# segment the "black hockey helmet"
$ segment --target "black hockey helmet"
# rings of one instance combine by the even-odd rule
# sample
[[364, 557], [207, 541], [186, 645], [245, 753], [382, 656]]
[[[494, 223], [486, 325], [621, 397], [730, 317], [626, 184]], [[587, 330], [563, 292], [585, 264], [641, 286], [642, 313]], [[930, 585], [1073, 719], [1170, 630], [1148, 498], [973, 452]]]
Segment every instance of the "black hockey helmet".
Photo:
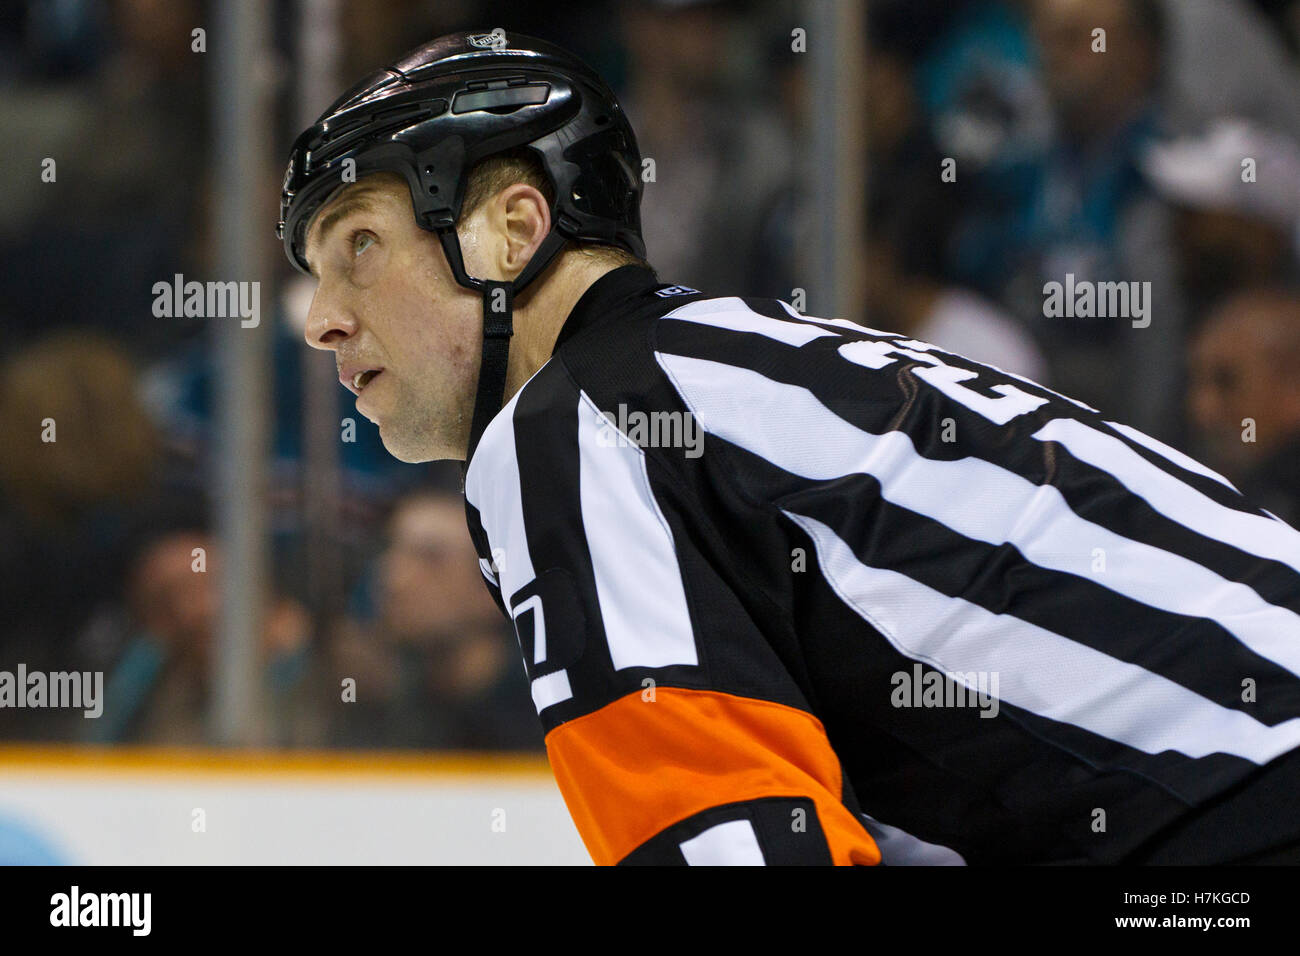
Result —
[[[399, 174], [408, 182], [417, 224], [437, 234], [457, 282], [484, 294], [484, 352], [469, 449], [471, 456], [486, 423], [501, 409], [513, 298], [548, 265], [567, 240], [606, 243], [644, 259], [639, 207], [643, 188], [636, 137], [614, 95], [598, 75], [573, 55], [545, 41], [496, 30], [482, 33], [457, 33], [435, 39], [359, 82], [335, 102], [294, 143], [283, 183], [277, 232], [295, 269], [309, 272], [303, 253], [307, 228], [317, 210], [344, 184], [380, 170]], [[470, 169], [485, 157], [521, 148], [532, 151], [554, 187], [553, 227], [521, 274], [510, 284], [467, 275], [455, 230]]]

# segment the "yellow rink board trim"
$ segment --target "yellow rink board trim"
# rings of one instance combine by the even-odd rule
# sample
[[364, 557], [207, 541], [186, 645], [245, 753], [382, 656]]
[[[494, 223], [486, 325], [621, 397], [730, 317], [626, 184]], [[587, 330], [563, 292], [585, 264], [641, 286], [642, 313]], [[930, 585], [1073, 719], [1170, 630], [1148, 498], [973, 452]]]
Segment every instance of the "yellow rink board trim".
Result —
[[154, 773], [158, 774], [255, 777], [400, 777], [414, 781], [455, 778], [510, 777], [552, 780], [551, 768], [544, 754], [314, 750], [303, 751], [110, 746], [0, 745], [0, 772], [49, 772], [81, 775]]

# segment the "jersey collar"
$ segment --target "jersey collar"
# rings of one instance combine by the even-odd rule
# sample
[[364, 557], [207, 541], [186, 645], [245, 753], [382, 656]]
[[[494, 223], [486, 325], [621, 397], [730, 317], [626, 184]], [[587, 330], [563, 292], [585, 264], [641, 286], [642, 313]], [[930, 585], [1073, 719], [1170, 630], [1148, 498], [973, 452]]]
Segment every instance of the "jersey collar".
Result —
[[590, 325], [602, 317], [617, 311], [620, 304], [640, 294], [659, 288], [663, 285], [652, 270], [635, 264], [629, 264], [614, 269], [598, 278], [583, 294], [574, 306], [559, 333], [552, 354], [582, 329]]

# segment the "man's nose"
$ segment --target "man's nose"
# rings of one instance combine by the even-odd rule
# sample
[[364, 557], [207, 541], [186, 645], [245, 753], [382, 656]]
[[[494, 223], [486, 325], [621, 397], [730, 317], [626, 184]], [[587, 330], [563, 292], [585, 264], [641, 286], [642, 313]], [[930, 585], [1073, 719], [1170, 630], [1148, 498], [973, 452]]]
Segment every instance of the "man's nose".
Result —
[[339, 344], [356, 333], [356, 320], [345, 309], [333, 304], [326, 298], [322, 297], [318, 291], [312, 302], [304, 330], [304, 339], [310, 347], [325, 350], [335, 350]]

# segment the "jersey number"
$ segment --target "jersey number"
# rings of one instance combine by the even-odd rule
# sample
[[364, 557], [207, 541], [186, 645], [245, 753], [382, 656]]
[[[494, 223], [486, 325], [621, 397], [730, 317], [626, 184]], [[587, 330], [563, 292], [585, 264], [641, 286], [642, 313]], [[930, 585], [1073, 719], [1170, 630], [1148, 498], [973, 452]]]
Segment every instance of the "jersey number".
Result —
[[989, 387], [997, 396], [984, 395], [959, 383], [979, 378], [974, 370], [947, 365], [927, 351], [935, 346], [913, 340], [895, 341], [860, 340], [841, 346], [838, 350], [842, 357], [855, 364], [874, 369], [881, 369], [895, 362], [903, 356], [925, 363], [927, 367], [915, 369], [916, 376], [952, 399], [995, 424], [1004, 425], [1012, 419], [1032, 411], [1048, 403], [1049, 399], [1029, 394], [1009, 384], [998, 384]]

